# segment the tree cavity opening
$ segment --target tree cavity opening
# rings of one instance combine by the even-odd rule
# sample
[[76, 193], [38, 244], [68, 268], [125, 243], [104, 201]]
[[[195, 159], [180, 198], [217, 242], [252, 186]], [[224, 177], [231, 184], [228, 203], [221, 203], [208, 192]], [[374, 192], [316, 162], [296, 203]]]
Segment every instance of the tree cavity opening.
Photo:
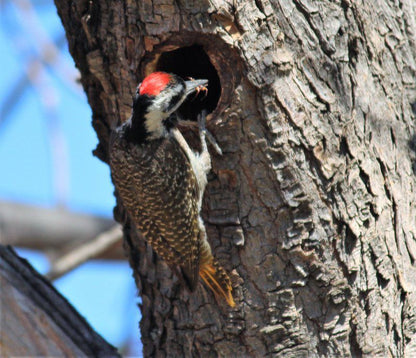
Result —
[[198, 95], [190, 95], [187, 99], [181, 106], [178, 111], [181, 119], [196, 121], [199, 113], [204, 109], [209, 113], [213, 112], [217, 106], [221, 95], [221, 85], [219, 77], [215, 68], [201, 45], [194, 45], [186, 47], [182, 47], [171, 51], [163, 52], [158, 59], [156, 66], [156, 71], [163, 71], [173, 73], [178, 75], [184, 79], [191, 77], [195, 79], [208, 79], [208, 92], [206, 97], [203, 92]]

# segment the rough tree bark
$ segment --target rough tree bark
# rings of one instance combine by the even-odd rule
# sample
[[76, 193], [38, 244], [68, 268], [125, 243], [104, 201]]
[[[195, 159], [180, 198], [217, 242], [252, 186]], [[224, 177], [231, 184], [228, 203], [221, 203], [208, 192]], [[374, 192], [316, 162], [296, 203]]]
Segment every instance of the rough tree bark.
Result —
[[[109, 133], [113, 126], [129, 117], [135, 87], [145, 74], [156, 69], [210, 79], [209, 103], [192, 102], [185, 115], [192, 117], [203, 105], [211, 110], [208, 127], [223, 148], [224, 156], [213, 156], [213, 171], [205, 194], [203, 215], [215, 254], [233, 276], [237, 307], [231, 310], [217, 303], [212, 295], [201, 286], [196, 294], [191, 296], [180, 288], [178, 281], [129, 225], [125, 223], [125, 245], [142, 299], [141, 332], [145, 356], [312, 356], [416, 356], [416, 179], [416, 137], [414, 133], [416, 105], [416, 6], [413, 0], [384, 1], [232, 0], [158, 1], [55, 1], [67, 33], [70, 50], [81, 73], [83, 84], [93, 111], [93, 125], [100, 139], [95, 155], [107, 162]], [[188, 129], [185, 134], [192, 145], [196, 145], [195, 129]], [[120, 205], [115, 212], [120, 219], [124, 214]]]
[[0, 245], [0, 357], [120, 357], [115, 348], [109, 344], [91, 328], [85, 320], [75, 310], [66, 299], [61, 296], [48, 281], [37, 272], [24, 260], [18, 257], [11, 248]]

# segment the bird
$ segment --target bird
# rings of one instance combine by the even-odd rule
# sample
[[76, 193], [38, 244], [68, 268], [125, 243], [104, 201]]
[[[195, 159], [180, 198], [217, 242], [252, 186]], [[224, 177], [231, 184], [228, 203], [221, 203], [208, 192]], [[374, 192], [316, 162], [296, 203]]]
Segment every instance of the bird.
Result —
[[177, 127], [178, 121], [177, 110], [191, 93], [207, 92], [208, 80], [190, 78], [186, 80], [175, 74], [158, 71], [150, 74], [138, 85], [133, 101], [131, 117], [111, 132], [109, 152], [111, 175], [120, 199], [131, 221], [153, 249], [182, 280], [189, 291], [195, 292], [200, 278], [217, 298], [223, 298], [231, 308], [235, 306], [230, 277], [212, 253], [201, 212], [202, 200], [207, 181], [207, 175], [211, 168], [211, 161], [206, 142], [205, 111], [198, 116], [199, 135], [202, 149], [201, 153], [195, 152], [191, 149]]

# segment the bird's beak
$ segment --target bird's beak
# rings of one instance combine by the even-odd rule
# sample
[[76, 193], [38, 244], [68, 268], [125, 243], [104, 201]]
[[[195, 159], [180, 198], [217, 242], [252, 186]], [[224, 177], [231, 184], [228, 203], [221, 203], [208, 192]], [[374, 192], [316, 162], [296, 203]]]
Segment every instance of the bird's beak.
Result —
[[186, 87], [186, 96], [196, 91], [198, 92], [202, 89], [205, 88], [205, 91], [208, 84], [208, 80], [204, 79], [194, 80], [193, 79], [191, 80], [185, 81]]

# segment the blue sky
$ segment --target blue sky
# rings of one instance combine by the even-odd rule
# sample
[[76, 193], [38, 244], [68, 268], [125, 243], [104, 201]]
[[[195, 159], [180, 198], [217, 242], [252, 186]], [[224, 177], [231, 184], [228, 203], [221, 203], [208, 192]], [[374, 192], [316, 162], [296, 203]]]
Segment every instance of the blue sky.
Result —
[[[91, 110], [87, 103], [86, 96], [73, 80], [76, 73], [65, 43], [61, 48], [59, 58], [50, 65], [36, 67], [36, 60], [41, 54], [43, 45], [52, 39], [64, 39], [64, 31], [52, 1], [36, 1], [33, 12], [15, 6], [13, 2], [2, 3], [0, 18], [0, 65], [3, 70], [0, 76], [0, 109], [3, 114], [0, 120], [0, 200], [9, 200], [50, 207], [60, 204], [74, 211], [111, 217], [114, 204], [113, 190], [108, 166], [92, 156], [92, 152], [98, 141], [91, 125]], [[138, 300], [130, 269], [126, 262], [104, 262], [94, 261], [80, 267], [56, 282], [56, 287], [109, 342], [117, 346], [122, 344], [133, 334], [133, 340], [138, 341], [139, 332], [138, 328], [139, 314], [136, 304]], [[20, 254], [26, 256], [39, 271], [46, 272], [47, 262], [44, 256], [38, 253], [22, 250]], [[19, 82], [24, 85], [12, 101], [8, 100]], [[27, 67], [32, 68], [33, 81], [27, 81]], [[136, 343], [136, 351], [140, 349], [140, 343]]]

